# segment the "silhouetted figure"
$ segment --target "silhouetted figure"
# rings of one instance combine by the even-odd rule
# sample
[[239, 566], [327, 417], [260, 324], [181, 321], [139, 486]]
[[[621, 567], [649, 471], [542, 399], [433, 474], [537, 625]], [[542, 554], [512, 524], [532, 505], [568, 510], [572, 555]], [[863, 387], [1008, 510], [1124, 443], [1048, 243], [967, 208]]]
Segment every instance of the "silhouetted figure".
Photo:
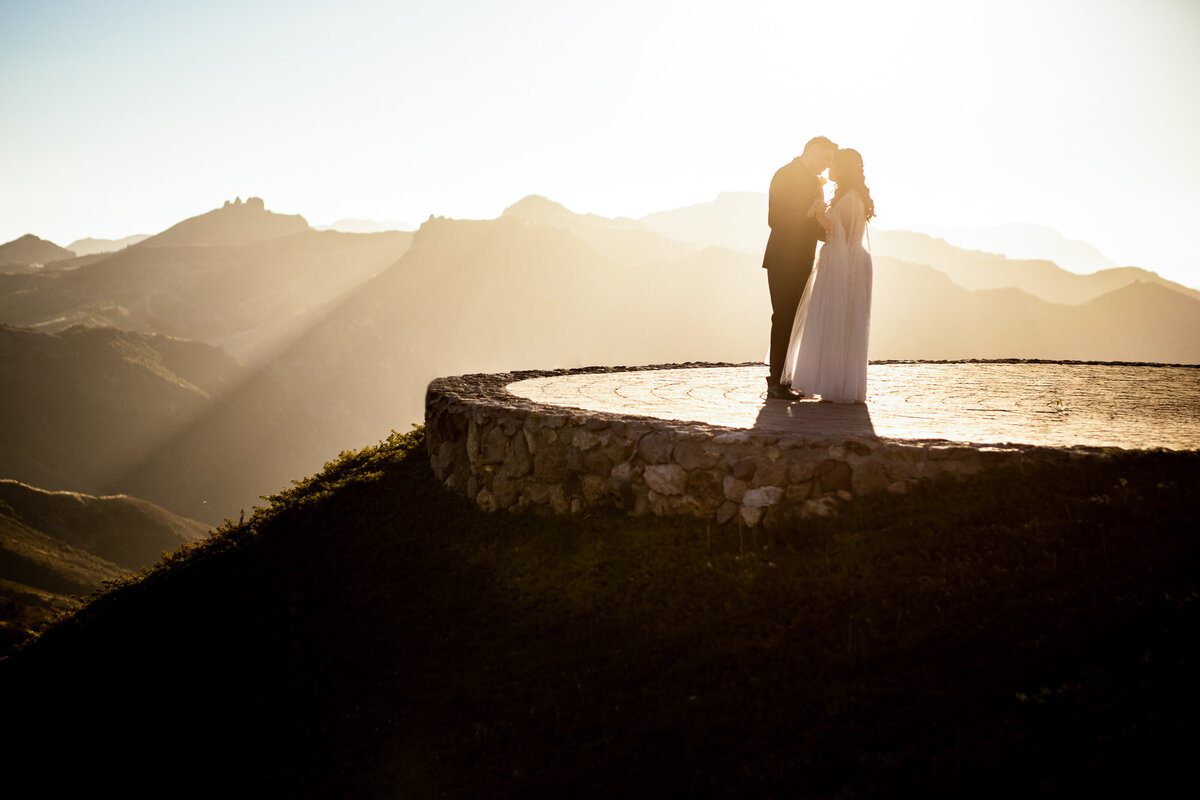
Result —
[[837, 145], [824, 136], [812, 138], [805, 146], [802, 155], [776, 171], [770, 186], [768, 221], [771, 231], [764, 255], [763, 267], [767, 270], [772, 307], [768, 385], [768, 396], [777, 399], [794, 399], [800, 396], [780, 383], [785, 357], [801, 297], [812, 270], [817, 241], [824, 239], [824, 230], [813, 215], [825, 208], [820, 174], [831, 165]]
[[869, 218], [874, 217], [874, 204], [865, 182], [862, 157], [854, 149], [839, 149], [834, 157], [828, 176], [838, 185], [829, 209], [816, 212], [813, 217], [826, 230], [825, 243], [801, 298], [780, 382], [805, 395], [819, 395], [822, 400], [840, 403], [865, 403], [867, 394], [868, 348], [873, 275], [872, 257], [863, 244]]

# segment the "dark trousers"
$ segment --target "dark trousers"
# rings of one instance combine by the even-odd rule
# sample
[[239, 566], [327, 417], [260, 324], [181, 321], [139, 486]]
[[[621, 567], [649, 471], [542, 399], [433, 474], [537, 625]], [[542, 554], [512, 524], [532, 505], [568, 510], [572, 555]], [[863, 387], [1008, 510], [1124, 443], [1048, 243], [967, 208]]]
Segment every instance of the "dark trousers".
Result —
[[767, 269], [769, 287], [772, 309], [768, 383], [778, 383], [783, 370], [785, 358], [795, 317], [804, 288], [812, 271], [812, 259], [810, 258], [805, 266], [794, 265]]

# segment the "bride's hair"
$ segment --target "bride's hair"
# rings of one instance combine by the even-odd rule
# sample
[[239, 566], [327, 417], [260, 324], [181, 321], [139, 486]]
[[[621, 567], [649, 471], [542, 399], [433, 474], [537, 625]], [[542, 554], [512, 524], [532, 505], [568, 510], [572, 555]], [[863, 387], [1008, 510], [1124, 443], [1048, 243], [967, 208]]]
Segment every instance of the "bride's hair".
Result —
[[835, 153], [830, 171], [830, 179], [834, 181], [837, 186], [831, 205], [835, 205], [842, 197], [852, 191], [859, 191], [863, 197], [866, 209], [866, 216], [868, 220], [875, 216], [874, 204], [868, 188], [865, 183], [862, 156], [852, 148], [840, 149]]

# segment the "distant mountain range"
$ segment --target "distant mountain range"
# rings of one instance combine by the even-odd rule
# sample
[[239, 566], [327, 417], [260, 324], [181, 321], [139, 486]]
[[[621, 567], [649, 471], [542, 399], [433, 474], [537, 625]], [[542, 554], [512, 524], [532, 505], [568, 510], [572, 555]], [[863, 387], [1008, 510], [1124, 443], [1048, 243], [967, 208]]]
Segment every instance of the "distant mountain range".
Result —
[[1118, 266], [1093, 246], [1083, 241], [1069, 239], [1052, 228], [1031, 224], [1012, 223], [998, 226], [970, 228], [953, 228], [919, 227], [917, 231], [942, 239], [960, 248], [1004, 255], [1011, 259], [1026, 260], [1049, 260], [1072, 272], [1085, 273], [1108, 269]]
[[413, 234], [400, 232], [365, 235], [313, 231], [300, 216], [277, 215], [263, 209], [261, 200], [251, 198], [183, 221], [164, 232], [116, 252], [59, 262], [61, 267], [50, 273], [0, 275], [0, 322], [51, 332], [64, 330], [76, 324], [102, 325], [198, 340], [227, 348], [241, 358], [254, 359], [289, 337], [305, 316], [393, 263], [406, 251]]
[[1162, 278], [1153, 272], [1135, 267], [1111, 268], [1088, 274], [1070, 272], [1047, 260], [1018, 260], [991, 253], [961, 250], [940, 239], [914, 232], [881, 230], [871, 233], [873, 253], [930, 266], [948, 276], [958, 285], [970, 290], [1013, 288], [1019, 289], [1049, 302], [1070, 305], [1083, 303], [1137, 282], [1156, 283], [1174, 291], [1200, 300], [1200, 291]]
[[1135, 361], [1194, 364], [1200, 362], [1200, 301], [1155, 282], [1135, 282], [1077, 305], [1054, 304], [1017, 288], [967, 290], [929, 266], [879, 256], [875, 258], [875, 277], [870, 350], [872, 359], [898, 359], [1031, 358], [1061, 360]]
[[[16, 327], [0, 328], [0, 392], [7, 424], [0, 438], [0, 475], [48, 488], [142, 496], [189, 517], [216, 522], [321, 465], [331, 453], [376, 441], [422, 418], [424, 386], [436, 375], [604, 364], [758, 360], [765, 357], [769, 304], [761, 261], [761, 196], [729, 194], [713, 202], [631, 220], [576, 213], [544, 197], [528, 196], [491, 221], [430, 219], [415, 233], [357, 234], [313, 230], [298, 216], [274, 215], [255, 199], [203, 213], [124, 250], [64, 261], [61, 269], [0, 277], [0, 322]], [[1200, 293], [1132, 267], [1076, 276], [1047, 261], [1021, 261], [960, 249], [923, 234], [876, 230], [872, 359], [1006, 357], [1200, 363]]]
[[[273, 363], [296, 393], [315, 403], [313, 414], [323, 420], [341, 419], [358, 442], [382, 438], [385, 420], [420, 420], [423, 384], [435, 375], [591, 364], [632, 364], [692, 361], [743, 361], [763, 358], [769, 308], [760, 253], [742, 253], [716, 247], [688, 247], [640, 228], [636, 222], [578, 215], [544, 198], [527, 198], [490, 221], [433, 220], [423, 225], [403, 259], [347, 296]], [[871, 357], [876, 358], [950, 358], [995, 357], [1110, 359], [1200, 363], [1200, 301], [1164, 284], [1136, 284], [1136, 272], [1120, 290], [1068, 307], [1018, 289], [968, 290], [930, 266], [878, 255]]]
[[86, 256], [114, 252], [135, 244], [150, 238], [150, 234], [137, 234], [115, 240], [109, 239], [86, 238], [78, 240], [68, 245], [67, 249], [72, 251], [76, 256]]
[[[919, 257], [923, 259], [940, 247], [943, 257], [934, 264], [939, 270], [959, 266], [966, 256], [978, 262], [989, 262], [997, 267], [997, 276], [1025, 261], [1039, 262], [1034, 272], [1089, 273], [1113, 269], [1116, 265], [1090, 244], [1067, 238], [1049, 227], [1025, 224], [1009, 224], [983, 228], [922, 228], [919, 232], [871, 229], [872, 245], [875, 253], [898, 258], [911, 258], [913, 242], [927, 242]], [[768, 200], [766, 193], [723, 193], [714, 201], [652, 214], [642, 218], [641, 222], [667, 237], [701, 246], [717, 246], [760, 255], [770, 234], [766, 222]], [[1164, 280], [1150, 270], [1126, 267], [1135, 271], [1121, 277], [1111, 277], [1092, 283], [1101, 290], [1081, 293], [1089, 298], [1137, 280]], [[1005, 283], [999, 278], [986, 286], [970, 285], [965, 288], [995, 288], [1014, 283]], [[1044, 298], [1057, 302], [1081, 302], [1077, 294], [1071, 299]], [[959, 271], [954, 278], [964, 277], [968, 271]], [[1171, 286], [1182, 289], [1181, 284], [1166, 282]]]
[[737, 251], [757, 253], [761, 255], [770, 232], [767, 222], [768, 199], [765, 193], [721, 193], [714, 201], [651, 214], [640, 219], [644, 225], [668, 238], [701, 246], [715, 246]]

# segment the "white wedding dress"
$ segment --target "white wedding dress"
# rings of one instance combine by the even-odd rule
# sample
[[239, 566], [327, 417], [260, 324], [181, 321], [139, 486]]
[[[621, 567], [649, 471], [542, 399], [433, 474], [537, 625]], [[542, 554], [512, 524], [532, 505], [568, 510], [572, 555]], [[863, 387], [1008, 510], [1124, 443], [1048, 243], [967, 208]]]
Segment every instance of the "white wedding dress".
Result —
[[838, 200], [828, 213], [831, 226], [803, 294], [794, 323], [781, 382], [804, 394], [839, 403], [866, 402], [867, 360], [872, 284], [872, 258], [862, 243], [867, 224], [864, 201], [858, 192], [850, 192]]

